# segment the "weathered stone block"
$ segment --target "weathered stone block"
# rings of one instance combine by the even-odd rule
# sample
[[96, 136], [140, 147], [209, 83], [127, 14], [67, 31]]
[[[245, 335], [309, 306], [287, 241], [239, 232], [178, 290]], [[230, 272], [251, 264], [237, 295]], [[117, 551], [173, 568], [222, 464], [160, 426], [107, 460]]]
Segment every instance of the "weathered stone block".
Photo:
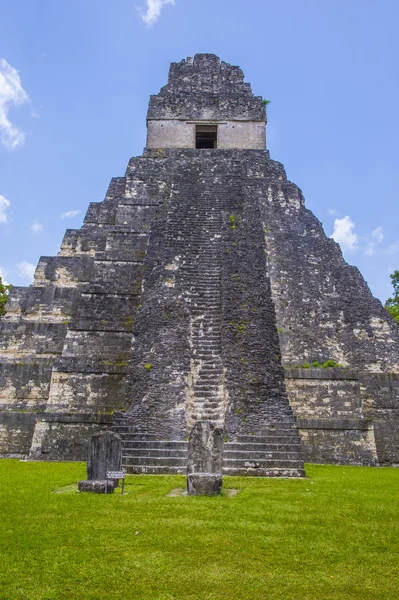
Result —
[[36, 421], [36, 413], [11, 411], [7, 412], [0, 411], [0, 457], [16, 457], [21, 458], [27, 456], [29, 452]]
[[35, 285], [40, 286], [47, 285], [52, 282], [54, 286], [64, 287], [76, 287], [80, 284], [90, 280], [90, 275], [93, 263], [92, 257], [85, 255], [69, 256], [41, 257], [40, 261], [35, 273]]
[[201, 495], [211, 496], [220, 494], [222, 489], [222, 476], [220, 475], [209, 473], [192, 473], [187, 475], [187, 491], [190, 496], [203, 496]]
[[37, 416], [30, 448], [29, 458], [34, 460], [77, 461], [84, 461], [87, 456], [87, 440], [93, 435], [103, 430], [110, 425], [110, 415], [97, 415], [94, 413], [86, 415], [77, 413], [69, 415], [64, 413], [43, 413], [35, 416]]
[[117, 206], [117, 202], [108, 200], [102, 203], [96, 202], [95, 204], [94, 202], [90, 203], [89, 207], [84, 220], [85, 225], [96, 224], [105, 224], [114, 225]]
[[113, 481], [109, 480], [81, 480], [78, 484], [78, 488], [79, 492], [88, 492], [100, 494], [108, 494], [114, 492], [114, 485]]
[[119, 331], [132, 331], [134, 322], [134, 316], [141, 299], [137, 296], [126, 294], [92, 294], [82, 293], [78, 313], [74, 321], [73, 326], [74, 330]]
[[116, 433], [109, 431], [105, 431], [95, 435], [89, 440], [87, 450], [87, 476], [89, 480], [105, 480], [107, 471], [121, 471], [121, 439]]

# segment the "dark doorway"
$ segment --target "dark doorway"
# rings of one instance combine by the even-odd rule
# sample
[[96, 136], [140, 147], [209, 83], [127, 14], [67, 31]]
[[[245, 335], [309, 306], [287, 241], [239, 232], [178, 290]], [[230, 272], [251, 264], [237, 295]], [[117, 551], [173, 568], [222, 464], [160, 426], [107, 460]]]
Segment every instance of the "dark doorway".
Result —
[[196, 125], [196, 149], [212, 149], [217, 148], [217, 125]]

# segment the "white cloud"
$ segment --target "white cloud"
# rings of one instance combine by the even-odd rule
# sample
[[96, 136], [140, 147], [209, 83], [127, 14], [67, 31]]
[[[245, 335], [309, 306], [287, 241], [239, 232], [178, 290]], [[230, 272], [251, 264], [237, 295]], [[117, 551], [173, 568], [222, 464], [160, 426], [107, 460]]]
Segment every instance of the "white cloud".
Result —
[[0, 224], [4, 224], [8, 223], [8, 211], [10, 207], [11, 204], [9, 200], [2, 195], [0, 195]]
[[19, 106], [29, 101], [29, 97], [26, 91], [22, 87], [20, 78], [17, 70], [7, 63], [6, 59], [0, 58], [0, 142], [9, 150], [13, 150], [24, 143], [25, 136], [23, 132], [9, 121], [8, 114], [10, 107], [15, 106]]
[[22, 261], [22, 262], [17, 264], [18, 272], [19, 276], [25, 279], [33, 280], [31, 279], [33, 279], [36, 267], [32, 264], [26, 261]]
[[382, 226], [380, 226], [371, 232], [371, 240], [368, 244], [365, 251], [365, 255], [370, 256], [374, 255], [376, 252], [376, 247], [379, 243], [380, 245], [384, 239], [384, 235]]
[[1, 279], [3, 284], [6, 285], [8, 285], [8, 281], [5, 279], [8, 273], [8, 272], [4, 267], [0, 267], [0, 279]]
[[385, 252], [385, 253], [390, 255], [395, 254], [398, 252], [399, 252], [399, 241], [397, 241], [389, 245]]
[[339, 243], [343, 251], [355, 251], [358, 246], [358, 235], [354, 231], [355, 225], [348, 215], [340, 219], [335, 219], [333, 232], [331, 236], [337, 243]]
[[78, 215], [82, 211], [78, 210], [73, 210], [61, 214], [61, 219], [70, 218], [72, 218]]
[[380, 226], [374, 230], [373, 231], [371, 235], [373, 239], [374, 238], [376, 242], [377, 243], [381, 243], [384, 239], [384, 235], [382, 226]]
[[159, 18], [162, 10], [164, 6], [168, 4], [175, 5], [175, 0], [146, 0], [146, 10], [140, 9], [139, 10], [142, 19], [146, 25], [150, 26], [154, 24]]
[[328, 208], [328, 212], [330, 216], [339, 216], [339, 211], [335, 209]]
[[31, 225], [30, 224], [30, 229], [32, 233], [39, 233], [43, 231], [43, 225], [39, 222], [36, 220], [35, 219]]

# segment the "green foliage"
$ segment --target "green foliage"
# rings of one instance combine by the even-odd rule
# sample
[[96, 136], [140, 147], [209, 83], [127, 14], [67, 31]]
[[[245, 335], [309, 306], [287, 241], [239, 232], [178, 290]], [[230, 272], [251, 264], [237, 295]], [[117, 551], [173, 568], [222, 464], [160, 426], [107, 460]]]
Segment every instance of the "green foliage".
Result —
[[322, 365], [324, 369], [333, 368], [343, 368], [343, 365], [332, 360], [328, 360]]
[[[219, 497], [168, 497], [172, 489], [185, 488], [185, 476], [127, 475], [124, 496], [118, 490], [109, 496], [76, 493], [77, 482], [87, 476], [84, 463], [21, 462], [3, 459], [1, 465], [0, 509], [0, 538], [3, 547], [0, 596], [4, 600], [104, 600], [110, 598], [144, 600], [392, 600], [398, 597], [399, 509], [399, 469], [313, 465], [306, 465], [307, 479], [224, 477], [223, 495]], [[238, 490], [236, 497], [228, 497], [228, 491]]]
[[236, 332], [240, 334], [244, 334], [246, 332], [247, 326], [247, 322], [243, 319], [238, 320], [240, 321], [233, 321], [233, 320], [229, 322], [230, 327], [232, 327]]
[[312, 362], [312, 364], [306, 363], [299, 364], [295, 365], [295, 368], [309, 369], [312, 368], [322, 368], [326, 369], [331, 368], [344, 368], [344, 365], [341, 364], [334, 361], [330, 359], [325, 362], [326, 363], [321, 363], [317, 361]]
[[152, 367], [152, 364], [150, 363], [146, 363], [145, 365], [144, 363], [144, 368], [148, 371], [150, 371]]
[[264, 99], [262, 101], [265, 106], [269, 105], [271, 102], [270, 100]]
[[234, 215], [230, 215], [229, 219], [232, 229], [235, 229], [236, 227], [236, 217]]
[[385, 304], [385, 308], [399, 324], [399, 270], [395, 270], [393, 274], [390, 276], [394, 290], [394, 295], [387, 300]]
[[130, 316], [123, 321], [123, 325], [126, 329], [130, 329], [132, 328], [134, 324], [134, 320], [132, 316]]
[[0, 318], [4, 315], [6, 311], [5, 308], [6, 303], [8, 299], [9, 292], [11, 289], [11, 285], [5, 285], [3, 282], [2, 278], [0, 276]]

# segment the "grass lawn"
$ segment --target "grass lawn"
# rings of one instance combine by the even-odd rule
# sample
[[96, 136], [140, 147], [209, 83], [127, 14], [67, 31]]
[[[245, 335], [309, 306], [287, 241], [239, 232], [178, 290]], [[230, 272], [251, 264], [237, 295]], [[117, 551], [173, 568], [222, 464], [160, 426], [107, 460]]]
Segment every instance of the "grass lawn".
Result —
[[1, 459], [0, 464], [0, 600], [18, 599], [41, 600], [78, 599], [213, 600], [279, 599], [283, 600], [356, 599], [399, 599], [399, 470], [307, 465], [308, 480], [281, 480], [246, 478], [224, 478], [224, 491], [235, 487], [240, 492], [234, 497], [194, 498], [166, 495], [174, 488], [185, 486], [185, 478], [178, 476], [127, 476], [126, 494], [103, 495], [79, 494], [72, 485], [86, 476], [83, 463], [30, 463]]

